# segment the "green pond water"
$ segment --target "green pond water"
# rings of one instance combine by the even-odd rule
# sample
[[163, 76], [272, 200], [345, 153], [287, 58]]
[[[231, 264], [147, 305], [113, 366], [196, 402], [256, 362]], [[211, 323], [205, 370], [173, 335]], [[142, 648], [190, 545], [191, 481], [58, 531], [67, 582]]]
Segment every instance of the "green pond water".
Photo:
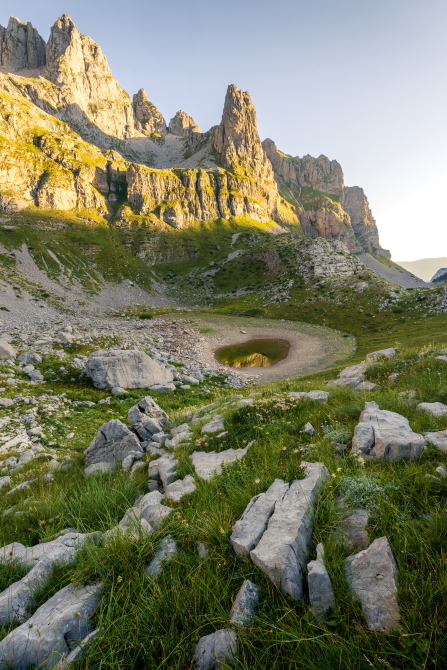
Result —
[[285, 339], [253, 339], [245, 343], [222, 347], [216, 350], [214, 354], [216, 360], [223, 364], [234, 368], [255, 367], [268, 367], [273, 365], [286, 358], [290, 349], [290, 343]]

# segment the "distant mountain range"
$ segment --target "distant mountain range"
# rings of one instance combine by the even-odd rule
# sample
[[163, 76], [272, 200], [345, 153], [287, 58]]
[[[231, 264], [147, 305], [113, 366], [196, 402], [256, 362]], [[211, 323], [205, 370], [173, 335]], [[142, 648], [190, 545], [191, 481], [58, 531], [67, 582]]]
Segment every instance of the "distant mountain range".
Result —
[[394, 261], [399, 265], [410, 272], [419, 277], [425, 281], [430, 282], [436, 273], [442, 268], [447, 268], [447, 257], [440, 257], [436, 258], [427, 258], [409, 262], [401, 261]]

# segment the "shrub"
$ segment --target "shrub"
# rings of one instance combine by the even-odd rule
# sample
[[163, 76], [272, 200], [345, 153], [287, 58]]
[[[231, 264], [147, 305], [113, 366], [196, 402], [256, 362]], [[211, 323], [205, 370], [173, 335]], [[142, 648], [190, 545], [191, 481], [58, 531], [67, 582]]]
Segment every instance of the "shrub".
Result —
[[151, 313], [147, 312], [141, 312], [139, 316], [140, 319], [152, 319], [153, 317], [153, 315]]

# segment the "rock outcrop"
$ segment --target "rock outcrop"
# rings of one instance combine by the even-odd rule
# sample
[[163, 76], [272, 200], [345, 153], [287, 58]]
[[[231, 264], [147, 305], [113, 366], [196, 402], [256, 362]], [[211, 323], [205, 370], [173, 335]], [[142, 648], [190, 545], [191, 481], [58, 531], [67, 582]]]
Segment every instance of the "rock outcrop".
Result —
[[188, 136], [193, 132], [197, 133], [201, 133], [199, 126], [194, 122], [193, 118], [181, 110], [179, 110], [174, 117], [170, 120], [168, 130], [169, 128], [169, 133], [182, 137]]
[[348, 187], [344, 186], [340, 195], [340, 203], [343, 208], [349, 215], [352, 228], [356, 238], [364, 250], [370, 252], [390, 258], [391, 256], [390, 252], [381, 248], [377, 226], [372, 214], [368, 201], [363, 189], [357, 186]]
[[431, 282], [438, 283], [442, 283], [446, 282], [447, 284], [447, 268], [440, 268], [433, 276], [430, 281]]
[[166, 135], [167, 131], [165, 120], [162, 115], [153, 103], [150, 102], [144, 89], [142, 88], [133, 97], [133, 106], [136, 129], [148, 134], [157, 133], [161, 135]]
[[120, 387], [126, 389], [147, 388], [155, 384], [173, 381], [173, 376], [170, 370], [162, 367], [143, 351], [111, 350], [94, 352], [89, 358], [86, 367], [86, 374], [91, 377], [96, 388], [111, 388]]
[[23, 69], [35, 69], [44, 66], [46, 62], [46, 53], [45, 42], [30, 22], [26, 24], [11, 15], [7, 28], [0, 26], [0, 64], [9, 71], [17, 71]]

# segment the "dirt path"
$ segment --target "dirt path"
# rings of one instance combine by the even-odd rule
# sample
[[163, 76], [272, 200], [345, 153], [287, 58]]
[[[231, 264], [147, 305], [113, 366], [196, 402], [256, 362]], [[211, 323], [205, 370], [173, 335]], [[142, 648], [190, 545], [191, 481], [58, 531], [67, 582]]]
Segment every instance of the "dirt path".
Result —
[[[223, 370], [235, 372], [249, 383], [266, 383], [275, 380], [299, 376], [320, 370], [348, 359], [355, 351], [355, 337], [343, 337], [343, 334], [329, 328], [294, 322], [235, 317], [226, 317], [194, 315], [194, 322], [198, 331], [211, 327], [213, 332], [199, 333], [196, 348], [199, 353], [202, 363], [218, 367]], [[255, 337], [260, 338], [266, 337], [287, 339], [291, 346], [289, 354], [286, 359], [270, 367], [233, 369], [219, 364], [214, 357], [214, 351], [219, 347], [247, 342]]]

